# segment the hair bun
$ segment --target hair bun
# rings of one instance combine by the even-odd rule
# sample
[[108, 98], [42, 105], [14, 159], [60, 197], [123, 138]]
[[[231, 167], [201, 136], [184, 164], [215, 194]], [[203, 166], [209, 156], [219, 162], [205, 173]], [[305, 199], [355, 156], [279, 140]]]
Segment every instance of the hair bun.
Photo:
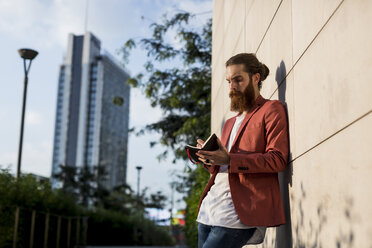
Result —
[[260, 74], [260, 80], [263, 81], [266, 79], [270, 71], [268, 67], [264, 64], [261, 63], [261, 67], [259, 72]]

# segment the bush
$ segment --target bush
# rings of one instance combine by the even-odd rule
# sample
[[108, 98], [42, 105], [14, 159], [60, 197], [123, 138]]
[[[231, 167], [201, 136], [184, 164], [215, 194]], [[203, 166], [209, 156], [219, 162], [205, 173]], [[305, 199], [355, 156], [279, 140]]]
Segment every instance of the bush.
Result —
[[186, 209], [185, 222], [186, 222], [185, 227], [185, 233], [188, 247], [192, 248], [193, 247], [197, 247], [198, 234], [196, 218], [197, 218], [197, 212], [200, 198], [207, 183], [209, 179], [209, 173], [201, 166], [199, 166], [194, 170], [190, 174], [189, 181], [193, 182], [188, 193], [188, 195], [185, 200], [187, 205]]
[[[17, 243], [17, 247], [29, 247], [32, 213], [36, 211], [35, 220], [34, 247], [43, 247], [44, 241], [45, 224], [47, 213], [49, 213], [48, 242], [48, 247], [56, 247], [57, 237], [58, 222], [60, 222], [60, 236], [59, 241], [60, 247], [67, 247], [67, 229], [70, 222], [70, 244], [109, 245], [173, 245], [174, 241], [168, 229], [156, 226], [154, 222], [143, 218], [143, 214], [128, 215], [118, 211], [101, 209], [87, 210], [77, 204], [73, 198], [59, 190], [53, 190], [48, 182], [39, 182], [31, 175], [26, 175], [22, 176], [17, 180], [6, 170], [0, 168], [0, 247], [12, 247], [16, 208], [20, 207], [19, 216]], [[80, 229], [78, 241], [77, 231], [78, 225]], [[87, 219], [88, 226], [85, 225]], [[85, 230], [87, 231], [85, 238]]]
[[157, 226], [153, 221], [143, 218], [143, 215], [139, 213], [131, 216], [126, 216], [120, 213], [113, 211], [101, 209], [89, 213], [90, 216], [88, 225], [89, 229], [88, 233], [87, 242], [90, 245], [109, 245], [113, 246], [118, 245], [173, 245], [174, 241], [170, 234], [170, 230], [166, 227]]

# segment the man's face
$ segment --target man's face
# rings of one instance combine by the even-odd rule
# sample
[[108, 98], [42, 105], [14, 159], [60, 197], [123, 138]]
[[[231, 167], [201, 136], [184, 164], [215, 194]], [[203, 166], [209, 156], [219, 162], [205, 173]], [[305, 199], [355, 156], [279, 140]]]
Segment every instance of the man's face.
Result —
[[236, 112], [241, 112], [248, 111], [253, 105], [255, 101], [255, 89], [254, 84], [256, 81], [257, 75], [254, 75], [254, 77], [249, 76], [248, 72], [244, 71], [244, 65], [240, 64], [235, 65], [231, 65], [226, 67], [226, 79], [229, 83], [230, 91], [229, 95], [231, 99], [231, 103], [230, 110]]

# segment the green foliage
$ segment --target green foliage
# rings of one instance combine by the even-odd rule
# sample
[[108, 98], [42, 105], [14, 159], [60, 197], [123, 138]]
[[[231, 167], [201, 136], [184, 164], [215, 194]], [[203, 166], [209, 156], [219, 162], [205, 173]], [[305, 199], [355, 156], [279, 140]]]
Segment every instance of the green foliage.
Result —
[[117, 187], [105, 197], [101, 200], [98, 206], [103, 209], [108, 209], [114, 211], [120, 212], [126, 215], [132, 215], [135, 209], [137, 211], [136, 205], [137, 203], [136, 195], [135, 197], [134, 192], [129, 185], [122, 185]]
[[117, 211], [130, 215], [136, 212], [144, 212], [145, 208], [165, 208], [167, 197], [159, 191], [151, 194], [147, 197], [147, 192], [148, 188], [144, 188], [139, 196], [136, 195], [129, 185], [125, 184], [118, 186], [111, 191], [108, 191], [103, 185], [104, 181], [106, 178], [107, 174], [103, 166], [95, 166], [91, 168], [87, 166], [79, 168], [75, 166], [70, 166], [60, 165], [60, 172], [53, 177], [62, 183], [61, 191], [67, 195], [69, 195], [75, 199], [78, 203], [88, 208], [88, 202], [91, 202], [94, 207]]
[[[211, 44], [212, 38], [211, 19], [200, 29], [191, 27], [188, 22], [195, 16], [188, 13], [179, 13], [170, 18], [164, 17], [163, 22], [151, 24], [152, 36], [138, 41], [131, 39], [126, 42], [122, 49], [123, 60], [128, 63], [129, 51], [139, 46], [147, 52], [148, 60], [144, 65], [144, 71], [127, 81], [131, 86], [141, 88], [153, 107], [161, 107], [164, 116], [158, 121], [150, 124], [136, 133], [143, 134], [147, 131], [154, 131], [161, 134], [161, 140], [151, 142], [151, 146], [161, 144], [172, 150], [176, 159], [188, 160], [184, 148], [186, 144], [195, 144], [197, 138], [205, 138], [210, 135], [211, 101]], [[184, 175], [178, 175], [178, 179], [175, 183], [177, 191], [186, 194], [185, 200], [187, 205], [186, 218], [186, 236], [189, 247], [196, 247], [197, 239], [196, 219], [198, 203], [202, 192], [209, 178], [208, 174], [201, 166], [194, 170], [186, 166]], [[175, 46], [165, 38], [171, 32], [176, 32], [176, 38], [179, 45]], [[167, 149], [157, 157], [161, 159], [167, 157], [169, 151]]]
[[[76, 202], [76, 198], [66, 192], [63, 188], [58, 190], [53, 190], [48, 181], [38, 181], [33, 175], [23, 175], [17, 180], [6, 170], [0, 168], [0, 247], [11, 247], [13, 240], [15, 213], [16, 207], [20, 207], [20, 216], [18, 230], [18, 238], [17, 247], [28, 247], [30, 231], [32, 210], [36, 211], [35, 235], [34, 243], [35, 247], [43, 247], [45, 220], [46, 213], [50, 213], [49, 228], [49, 244], [51, 248], [55, 246], [57, 222], [58, 216], [62, 216], [62, 222], [61, 237], [66, 237], [67, 218], [71, 218], [73, 221], [71, 234], [76, 234], [76, 227], [78, 216], [88, 219], [87, 245], [132, 245], [136, 244], [141, 245], [172, 245], [174, 242], [170, 234], [169, 230], [159, 227], [153, 222], [143, 217], [143, 211], [138, 211], [135, 206], [135, 197], [132, 190], [128, 187], [124, 187], [126, 194], [123, 199], [117, 199], [108, 203], [112, 206], [116, 204], [117, 208], [103, 209], [104, 206], [89, 210], [85, 209]], [[158, 191], [151, 199], [161, 205], [164, 198]], [[114, 195], [119, 197], [123, 191], [123, 186], [119, 190], [113, 192], [108, 200], [112, 199]], [[66, 242], [66, 238], [61, 238], [60, 245], [65, 247]], [[83, 237], [83, 221], [80, 231], [80, 237]], [[129, 205], [123, 206], [128, 198], [130, 200]], [[76, 236], [72, 235], [71, 239], [74, 244]], [[145, 192], [140, 196], [144, 198]], [[122, 212], [124, 208], [127, 212]]]
[[[7, 170], [0, 167], [0, 247], [11, 247], [13, 240], [15, 213], [16, 206], [20, 207], [20, 217], [18, 231], [17, 247], [28, 247], [32, 210], [37, 212], [36, 216], [35, 237], [34, 241], [35, 247], [42, 247], [43, 241], [45, 217], [46, 213], [51, 213], [49, 224], [49, 237], [50, 247], [54, 247], [56, 238], [57, 215], [62, 216], [62, 225], [66, 228], [68, 216], [73, 219], [72, 233], [76, 235], [76, 226], [77, 216], [84, 216], [88, 218], [88, 223], [87, 244], [92, 245], [173, 245], [174, 241], [168, 230], [158, 226], [153, 222], [143, 217], [143, 211], [136, 211], [135, 205], [135, 197], [129, 186], [125, 187], [121, 187], [114, 191], [105, 199], [112, 208], [107, 210], [100, 208], [89, 210], [84, 209], [77, 203], [77, 199], [69, 192], [65, 190], [77, 183], [73, 179], [65, 181], [70, 183], [64, 188], [57, 190], [53, 190], [48, 181], [41, 182], [31, 175], [23, 175], [16, 180]], [[158, 191], [157, 193], [150, 196], [149, 202], [158, 206], [162, 206], [165, 197]], [[76, 173], [70, 168], [65, 170], [65, 173], [76, 176]], [[61, 236], [66, 235], [66, 230], [62, 228]], [[66, 239], [61, 239], [61, 246], [64, 246]], [[144, 198], [146, 192], [144, 191], [140, 198]], [[75, 242], [75, 236], [71, 236], [71, 240]], [[80, 236], [84, 235], [82, 227], [81, 232]], [[119, 197], [115, 201], [111, 200], [115, 197]], [[124, 191], [124, 197], [120, 194]], [[123, 209], [127, 211], [122, 212]]]
[[136, 241], [135, 243], [139, 245], [144, 245], [148, 246], [153, 245], [165, 246], [170, 245], [174, 245], [174, 239], [170, 234], [170, 230], [168, 226], [156, 226], [153, 221], [144, 218], [143, 215], [138, 214], [132, 215], [131, 220], [135, 225], [134, 236]]
[[8, 207], [9, 206], [4, 206], [0, 204], [0, 247], [11, 247], [13, 238], [14, 214], [14, 208]]
[[149, 194], [151, 195], [147, 198], [145, 198], [145, 203], [147, 208], [153, 208], [160, 209], [164, 209], [166, 205], [167, 197], [164, 195], [163, 195], [161, 191], [159, 191], [154, 194]]
[[14, 228], [15, 212], [16, 206], [20, 207], [20, 217], [18, 233], [18, 240], [17, 247], [23, 247], [25, 242], [28, 242], [29, 238], [29, 234], [31, 214], [32, 210], [42, 213], [50, 212], [58, 215], [71, 216], [81, 215], [83, 213], [83, 209], [75, 203], [74, 199], [66, 195], [61, 191], [53, 191], [48, 181], [38, 181], [33, 175], [23, 175], [16, 180], [9, 172], [9, 170], [0, 168], [0, 247], [11, 247], [12, 245]]
[[190, 172], [188, 181], [190, 185], [191, 181], [193, 183], [189, 188], [189, 193], [185, 200], [187, 206], [186, 210], [185, 231], [187, 239], [187, 243], [189, 247], [197, 247], [197, 236], [198, 238], [197, 229], [197, 224], [195, 221], [197, 217], [197, 212], [200, 198], [203, 192], [204, 188], [207, 183], [209, 178], [209, 174], [202, 166], [198, 166], [197, 169]]
[[[147, 51], [148, 59], [144, 66], [144, 71], [127, 81], [133, 86], [141, 88], [154, 107], [158, 105], [163, 111], [163, 117], [157, 122], [148, 125], [137, 133], [142, 134], [146, 131], [157, 131], [163, 136], [159, 141], [155, 141], [151, 144], [161, 144], [171, 148], [174, 152], [176, 159], [186, 159], [187, 156], [184, 151], [185, 144], [194, 143], [197, 137], [209, 137], [210, 131], [211, 54], [211, 21], [209, 20], [201, 30], [194, 30], [187, 24], [194, 16], [189, 13], [179, 13], [169, 19], [165, 18], [162, 23], [153, 23], [150, 27], [153, 32], [151, 37], [142, 39], [138, 41], [131, 39], [126, 42], [122, 49], [123, 60], [127, 61], [131, 49], [139, 46]], [[175, 31], [181, 48], [174, 48], [165, 38], [170, 31]], [[165, 151], [163, 158], [168, 154]]]
[[91, 167], [85, 166], [81, 167], [66, 165], [60, 165], [60, 172], [54, 175], [55, 179], [62, 183], [62, 189], [63, 193], [72, 197], [80, 204], [88, 208], [88, 202], [93, 202], [93, 205], [99, 205], [102, 201], [109, 193], [107, 189], [103, 185], [107, 176], [104, 166], [95, 166]]
[[124, 103], [124, 98], [118, 96], [114, 96], [116, 97], [113, 97], [113, 104], [118, 106], [122, 106]]
[[122, 213], [101, 209], [90, 213], [91, 217], [88, 224], [89, 228], [89, 233], [87, 243], [89, 244], [110, 246], [119, 245], [134, 245], [132, 244], [141, 245], [173, 245], [174, 241], [170, 234], [169, 230], [162, 227], [156, 226], [154, 222], [144, 218], [142, 214], [123, 215]]
[[49, 182], [50, 181], [38, 181], [33, 175], [23, 175], [16, 180], [8, 171], [0, 168], [0, 205], [7, 206], [18, 206], [32, 209], [40, 211], [52, 211], [56, 214], [62, 213], [66, 215], [75, 215], [81, 213], [82, 209], [75, 203], [74, 199], [60, 191], [53, 191]]

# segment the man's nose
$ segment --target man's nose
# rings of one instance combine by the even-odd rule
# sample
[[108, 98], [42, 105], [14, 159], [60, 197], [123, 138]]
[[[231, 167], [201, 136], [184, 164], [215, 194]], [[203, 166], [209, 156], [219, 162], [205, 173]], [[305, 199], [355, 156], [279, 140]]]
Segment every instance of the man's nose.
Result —
[[232, 90], [237, 90], [237, 88], [238, 88], [236, 83], [231, 82], [229, 85], [229, 88]]

